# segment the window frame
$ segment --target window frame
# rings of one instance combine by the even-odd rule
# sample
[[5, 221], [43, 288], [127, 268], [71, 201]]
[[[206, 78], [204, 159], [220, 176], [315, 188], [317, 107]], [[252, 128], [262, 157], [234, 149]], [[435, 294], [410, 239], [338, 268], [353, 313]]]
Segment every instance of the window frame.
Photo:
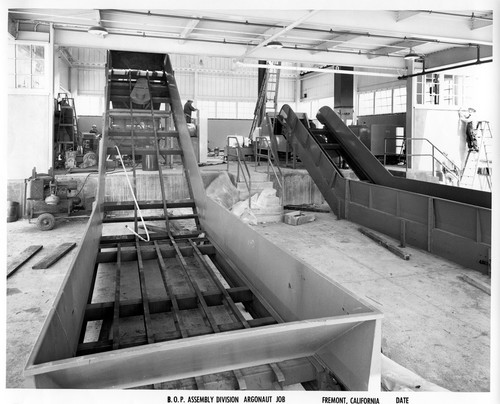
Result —
[[[50, 94], [50, 83], [48, 77], [49, 59], [49, 43], [44, 42], [21, 40], [8, 40], [8, 54], [7, 59], [9, 64], [13, 61], [13, 72], [9, 71], [12, 66], [8, 65], [7, 76], [7, 89], [8, 93], [23, 94]], [[28, 60], [28, 59], [17, 58], [17, 46], [30, 46], [30, 74], [18, 74], [17, 69], [17, 60]], [[17, 87], [17, 78], [20, 76], [30, 76], [30, 87]], [[33, 62], [43, 60], [43, 74], [33, 74]], [[37, 58], [33, 58], [33, 46], [38, 46], [43, 48], [43, 59]], [[40, 77], [43, 82], [41, 87], [33, 87], [33, 77]], [[14, 52], [12, 55], [10, 47], [13, 46]], [[14, 79], [13, 86], [11, 80]]]

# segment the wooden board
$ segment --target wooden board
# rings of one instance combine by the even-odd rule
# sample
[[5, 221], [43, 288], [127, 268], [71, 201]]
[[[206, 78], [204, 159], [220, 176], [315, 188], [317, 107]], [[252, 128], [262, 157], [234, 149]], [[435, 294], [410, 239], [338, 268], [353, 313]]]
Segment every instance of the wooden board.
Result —
[[64, 243], [55, 248], [56, 249], [37, 263], [31, 268], [35, 269], [46, 269], [52, 265], [69, 252], [73, 248], [76, 246], [76, 243]]
[[7, 278], [14, 274], [18, 269], [39, 251], [44, 247], [41, 245], [31, 245], [9, 262], [7, 270]]

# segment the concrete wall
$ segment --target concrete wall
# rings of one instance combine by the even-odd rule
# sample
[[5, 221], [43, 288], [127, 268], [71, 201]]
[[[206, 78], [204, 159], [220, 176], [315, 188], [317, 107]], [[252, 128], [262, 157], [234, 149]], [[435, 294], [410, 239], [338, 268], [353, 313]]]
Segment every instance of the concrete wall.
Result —
[[283, 173], [284, 178], [283, 181], [283, 191], [281, 191], [278, 183], [274, 175], [271, 175], [271, 179], [274, 187], [277, 191], [277, 196], [283, 196], [283, 205], [291, 205], [314, 204], [320, 205], [326, 202], [318, 188], [306, 170], [298, 169], [291, 172]]
[[227, 136], [241, 136], [248, 137], [252, 123], [252, 120], [248, 119], [208, 119], [208, 147], [211, 149], [218, 147], [223, 150], [227, 142], [226, 140]]
[[49, 129], [49, 118], [52, 113], [52, 105], [53, 101], [48, 94], [9, 94], [7, 104], [7, 139], [6, 150], [8, 150], [7, 159], [7, 178], [11, 180], [28, 178], [31, 174], [33, 167], [37, 168], [37, 172], [47, 172], [52, 165], [52, 145], [53, 131]]

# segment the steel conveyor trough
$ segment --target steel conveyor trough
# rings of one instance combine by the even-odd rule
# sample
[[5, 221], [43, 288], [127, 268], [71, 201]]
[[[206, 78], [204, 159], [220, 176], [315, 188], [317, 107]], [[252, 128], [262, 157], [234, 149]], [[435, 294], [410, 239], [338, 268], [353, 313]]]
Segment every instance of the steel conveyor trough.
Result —
[[[490, 272], [491, 240], [491, 193], [425, 182], [392, 176], [378, 160], [343, 122], [334, 111], [327, 107], [322, 107], [316, 117], [325, 126], [323, 131], [310, 130], [307, 121], [301, 120], [289, 106], [285, 105], [280, 112], [279, 119], [287, 138], [297, 152], [302, 162], [329, 205], [339, 218], [347, 219], [400, 240], [403, 245], [410, 244], [485, 273]], [[345, 179], [338, 165], [338, 156], [344, 158], [360, 180]]]
[[[37, 388], [108, 388], [271, 389], [297, 383], [325, 390], [335, 381], [349, 390], [379, 390], [381, 313], [334, 282], [266, 240], [220, 205], [206, 197], [169, 58], [165, 55], [111, 51], [108, 61], [106, 124], [100, 148], [100, 172], [96, 202], [85, 233], [25, 368], [25, 373]], [[173, 199], [159, 164], [160, 198], [154, 201], [138, 201], [137, 205], [148, 213], [143, 220], [161, 222], [145, 241], [122, 229], [126, 222], [145, 238], [145, 232], [140, 230], [137, 206], [131, 201], [115, 200], [106, 190], [109, 179], [105, 174], [106, 154], [118, 153], [121, 148], [134, 156], [176, 156], [182, 164], [190, 199]], [[149, 103], [137, 104], [128, 97], [139, 84], [148, 89]], [[172, 225], [177, 220], [191, 220], [193, 229], [185, 233]], [[133, 182], [140, 196], [138, 175], [133, 167]], [[135, 118], [146, 123], [137, 128]]]

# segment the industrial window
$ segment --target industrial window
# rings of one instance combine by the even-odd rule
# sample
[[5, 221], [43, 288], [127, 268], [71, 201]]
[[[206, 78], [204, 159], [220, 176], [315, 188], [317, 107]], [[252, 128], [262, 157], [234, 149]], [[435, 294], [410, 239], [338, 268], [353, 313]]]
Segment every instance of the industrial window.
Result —
[[216, 118], [216, 102], [214, 101], [200, 100], [196, 100], [194, 104], [195, 108], [198, 108], [200, 117], [209, 118], [207, 119]]
[[237, 105], [237, 118], [240, 119], [253, 119], [255, 110], [256, 104], [255, 102], [238, 102]]
[[217, 101], [217, 118], [222, 119], [232, 119], [236, 118], [236, 102], [222, 101]]
[[430, 105], [436, 105], [453, 106], [466, 105], [470, 99], [470, 77], [447, 74], [428, 74], [417, 78], [417, 104]]
[[387, 114], [392, 112], [392, 90], [390, 89], [388, 90], [377, 90], [375, 93], [375, 114]]
[[[326, 97], [328, 98], [323, 98], [311, 100], [306, 102], [302, 101], [299, 103], [299, 107], [298, 112], [305, 112], [310, 120], [315, 118], [320, 108], [324, 106], [328, 106], [333, 109], [334, 107], [334, 97]], [[280, 108], [278, 108], [279, 113]], [[290, 103], [288, 104], [293, 106]]]
[[360, 116], [369, 115], [373, 115], [374, 113], [374, 92], [361, 92], [363, 93], [359, 93], [359, 108], [358, 115]]
[[74, 100], [75, 104], [75, 108], [77, 115], [82, 116], [88, 115], [91, 116], [102, 116], [104, 109], [104, 98], [101, 96], [95, 96], [77, 95]]
[[19, 44], [9, 44], [8, 53], [9, 54], [8, 61], [9, 88], [40, 89], [46, 89], [45, 63], [45, 45]]
[[406, 112], [406, 87], [400, 87], [398, 88], [394, 88], [393, 91], [393, 113], [397, 113]]

